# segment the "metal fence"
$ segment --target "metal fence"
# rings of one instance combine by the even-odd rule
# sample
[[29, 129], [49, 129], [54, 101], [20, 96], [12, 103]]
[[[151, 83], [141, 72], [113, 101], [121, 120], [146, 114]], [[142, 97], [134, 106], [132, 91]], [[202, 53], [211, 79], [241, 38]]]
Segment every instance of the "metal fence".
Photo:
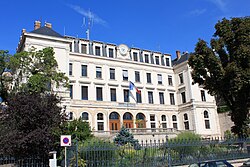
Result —
[[76, 166], [77, 161], [77, 166], [94, 167], [128, 167], [126, 166], [135, 167], [160, 167], [181, 165], [185, 165], [199, 162], [208, 160], [227, 159], [227, 160], [243, 158], [250, 158], [250, 150], [247, 149], [248, 144], [250, 143], [250, 139], [238, 139], [222, 140], [216, 139], [214, 140], [178, 140], [156, 141], [151, 141], [141, 142], [138, 146], [127, 144], [122, 146], [109, 142], [101, 142], [85, 143], [83, 147], [80, 144], [78, 151], [74, 150], [75, 146], [68, 150], [75, 153], [78, 152], [78, 159], [74, 156], [68, 159], [68, 166]]
[[[217, 139], [211, 140], [173, 140], [171, 139], [166, 141], [147, 141], [134, 145], [130, 144], [122, 145], [118, 143], [100, 141], [98, 142], [87, 142], [67, 147], [67, 166], [72, 167], [138, 167], [161, 167], [191, 164], [207, 160], [227, 159], [227, 160], [243, 158], [250, 158], [250, 149], [248, 149], [248, 145], [250, 145], [250, 139], [235, 139], [221, 140]], [[12, 157], [6, 157], [0, 156], [0, 165], [5, 164], [13, 164], [13, 166], [28, 167], [47, 167], [49, 163], [48, 160], [40, 159], [16, 159]], [[58, 161], [58, 165], [64, 166], [64, 156], [60, 164]]]
[[49, 165], [49, 159], [45, 158], [33, 158], [35, 157], [29, 158], [13, 158], [15, 157], [1, 155], [0, 158], [0, 166], [18, 167], [48, 167]]

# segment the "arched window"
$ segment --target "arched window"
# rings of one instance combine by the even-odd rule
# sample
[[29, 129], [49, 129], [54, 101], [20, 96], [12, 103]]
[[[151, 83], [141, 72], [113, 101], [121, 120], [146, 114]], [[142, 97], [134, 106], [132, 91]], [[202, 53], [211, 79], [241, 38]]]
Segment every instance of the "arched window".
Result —
[[210, 129], [210, 124], [208, 111], [204, 111], [203, 115], [204, 113], [204, 117], [205, 127], [207, 129]]
[[123, 115], [123, 120], [132, 120], [133, 118], [132, 114], [127, 112]]
[[188, 120], [188, 115], [186, 114], [184, 114], [184, 120]]
[[206, 111], [204, 111], [204, 118], [209, 118], [208, 112]]
[[103, 114], [102, 113], [98, 113], [97, 116], [97, 120], [103, 120]]
[[189, 130], [189, 125], [188, 116], [185, 112], [184, 117], [184, 124], [185, 130]]
[[117, 112], [113, 112], [109, 115], [109, 119], [114, 120], [119, 120], [119, 114]]
[[136, 116], [136, 119], [139, 120], [145, 120], [145, 118], [144, 114], [140, 113], [139, 112]]
[[166, 115], [162, 115], [161, 118], [162, 121], [166, 121]]
[[176, 115], [173, 115], [172, 117], [172, 121], [177, 121], [177, 119]]
[[67, 116], [68, 116], [68, 120], [73, 120], [73, 112], [69, 112]]
[[173, 128], [178, 129], [178, 126], [177, 119], [176, 115], [174, 115], [172, 116]]
[[87, 112], [83, 112], [82, 115], [82, 120], [87, 121], [89, 120], [89, 114]]

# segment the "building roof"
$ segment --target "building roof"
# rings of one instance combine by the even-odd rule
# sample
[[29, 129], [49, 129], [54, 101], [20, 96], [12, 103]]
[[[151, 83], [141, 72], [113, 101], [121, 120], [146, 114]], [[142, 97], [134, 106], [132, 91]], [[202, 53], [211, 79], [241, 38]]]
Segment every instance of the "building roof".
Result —
[[175, 66], [173, 65], [177, 65], [186, 61], [188, 61], [188, 60], [190, 56], [190, 54], [189, 53], [185, 53], [182, 55], [181, 56], [179, 59], [177, 58], [172, 61], [172, 65]]
[[41, 27], [35, 30], [31, 31], [31, 33], [34, 33], [44, 35], [50, 36], [63, 38], [64, 37], [52, 29], [45, 26], [43, 27]]

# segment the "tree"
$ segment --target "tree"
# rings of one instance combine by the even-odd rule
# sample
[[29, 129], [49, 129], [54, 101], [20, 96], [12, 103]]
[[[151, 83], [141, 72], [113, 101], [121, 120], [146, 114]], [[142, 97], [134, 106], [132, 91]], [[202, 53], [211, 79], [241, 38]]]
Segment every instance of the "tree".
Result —
[[117, 145], [122, 146], [128, 144], [132, 144], [130, 145], [134, 146], [135, 149], [140, 149], [140, 147], [139, 143], [137, 139], [134, 139], [134, 137], [132, 133], [128, 131], [130, 130], [128, 129], [123, 126], [122, 127], [119, 132], [114, 139], [114, 141]]
[[250, 93], [250, 17], [245, 17], [243, 18], [233, 18], [230, 20], [224, 18], [223, 20], [218, 22], [215, 26], [216, 31], [210, 42], [210, 47], [205, 41], [200, 39], [196, 45], [195, 52], [189, 57], [189, 64], [193, 70], [192, 72], [193, 82], [203, 86], [212, 95], [218, 95], [222, 97], [231, 111], [231, 118], [235, 125], [232, 127], [232, 131], [240, 137], [246, 137], [249, 121]]
[[9, 51], [1, 50], [0, 51], [0, 96], [2, 101], [3, 101], [7, 98], [8, 94], [9, 87], [7, 86], [10, 85], [12, 79], [11, 75], [9, 75], [10, 73], [8, 71], [8, 65], [9, 59], [11, 55], [7, 52]]
[[54, 145], [55, 142], [60, 139], [54, 137], [54, 129], [60, 126], [61, 122], [65, 121], [65, 117], [60, 108], [58, 104], [61, 101], [55, 95], [51, 94], [45, 94], [24, 92], [20, 92], [7, 97], [7, 105], [1, 113], [0, 126], [0, 154], [7, 155], [11, 155], [17, 157], [26, 157], [31, 156], [43, 157], [47, 155], [51, 151], [55, 150], [59, 145]]
[[[64, 73], [57, 71], [58, 64], [54, 56], [53, 48], [49, 47], [50, 48], [45, 48], [37, 51], [33, 48], [32, 50], [28, 52], [24, 51], [16, 54], [10, 58], [9, 67], [13, 75], [14, 83], [15, 83], [14, 88], [18, 91], [43, 92], [47, 91], [51, 91], [51, 84], [57, 87], [61, 86], [68, 87], [68, 79]], [[23, 83], [23, 79], [27, 79], [27, 83]]]
[[59, 135], [72, 135], [72, 140], [78, 140], [79, 142], [83, 142], [88, 139], [92, 138], [94, 136], [91, 133], [90, 127], [88, 122], [83, 121], [80, 117], [79, 119], [75, 119], [72, 121], [68, 121], [61, 124], [60, 129]]

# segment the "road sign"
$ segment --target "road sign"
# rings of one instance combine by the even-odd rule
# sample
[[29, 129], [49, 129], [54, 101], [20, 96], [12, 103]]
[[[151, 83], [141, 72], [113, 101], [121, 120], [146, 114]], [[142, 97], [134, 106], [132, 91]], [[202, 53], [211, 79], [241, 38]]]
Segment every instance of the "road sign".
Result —
[[61, 135], [61, 146], [71, 146], [71, 135]]

